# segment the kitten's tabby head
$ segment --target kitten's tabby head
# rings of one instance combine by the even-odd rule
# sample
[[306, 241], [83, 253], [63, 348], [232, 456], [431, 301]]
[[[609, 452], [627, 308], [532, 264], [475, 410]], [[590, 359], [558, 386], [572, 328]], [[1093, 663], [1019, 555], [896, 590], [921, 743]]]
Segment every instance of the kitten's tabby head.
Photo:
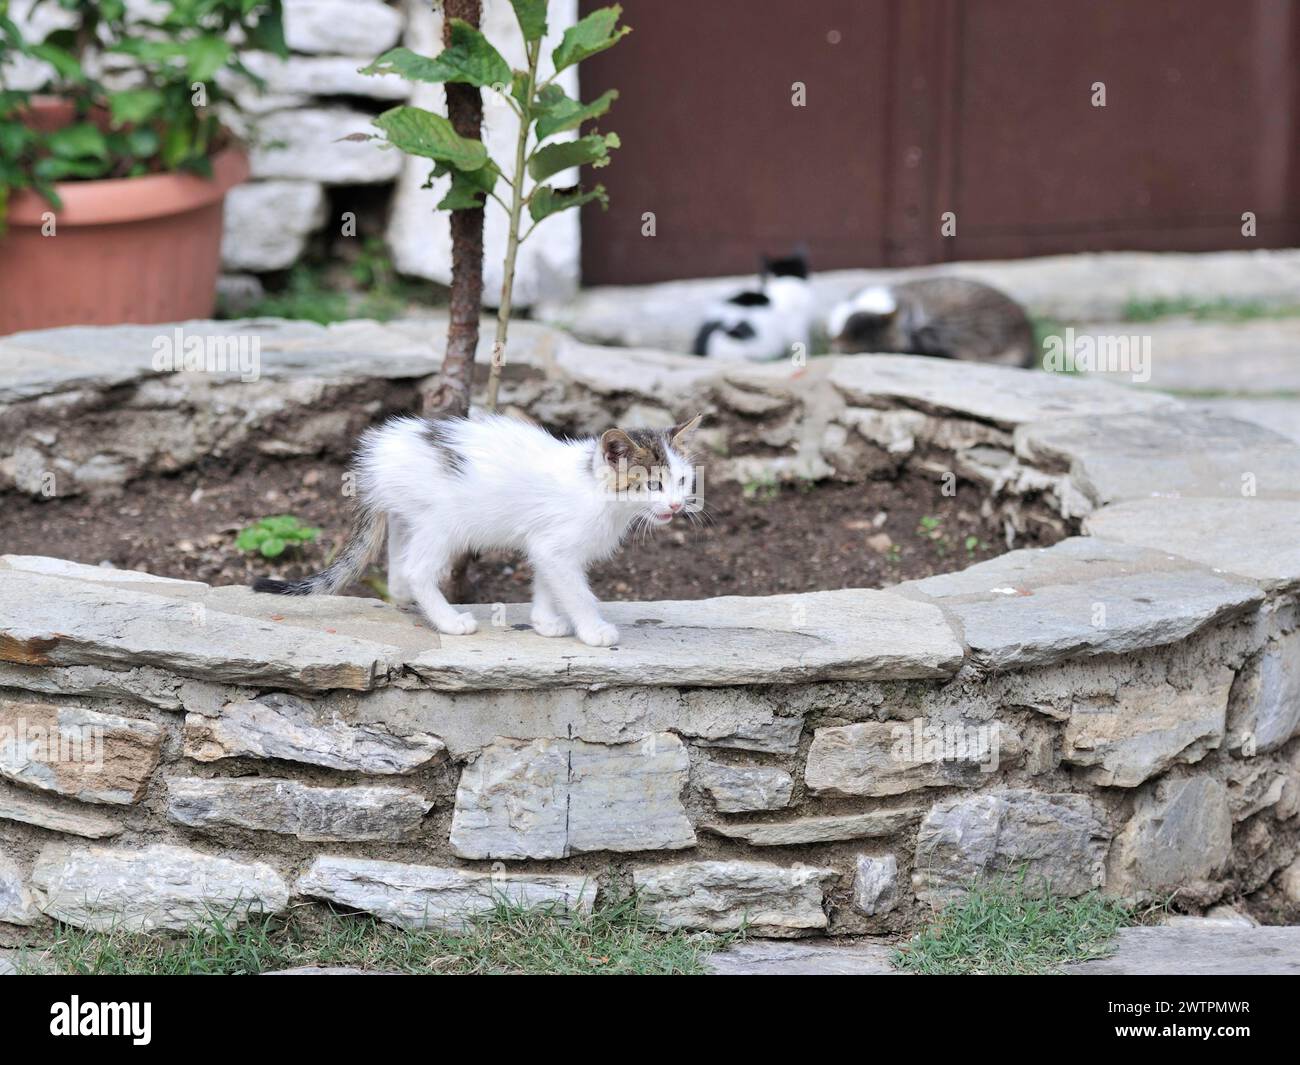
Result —
[[864, 290], [851, 300], [843, 302], [834, 308], [828, 321], [832, 352], [851, 353], [889, 350], [892, 339], [892, 331], [898, 312], [898, 302], [890, 288], [874, 286]]
[[703, 417], [698, 414], [687, 422], [662, 430], [611, 428], [602, 435], [598, 444], [604, 463], [604, 482], [620, 503], [634, 507], [648, 525], [668, 525], [678, 514], [690, 512], [696, 501], [696, 466], [691, 447], [691, 438]]

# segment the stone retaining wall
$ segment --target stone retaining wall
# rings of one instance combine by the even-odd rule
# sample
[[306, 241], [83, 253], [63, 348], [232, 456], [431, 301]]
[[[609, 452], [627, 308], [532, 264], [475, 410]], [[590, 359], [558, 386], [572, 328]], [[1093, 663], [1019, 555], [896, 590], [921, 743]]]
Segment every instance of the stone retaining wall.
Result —
[[[1295, 546], [1300, 448], [1263, 430], [1093, 381], [903, 357], [817, 359], [809, 366], [722, 370], [661, 353], [596, 349], [527, 327], [509, 393], [513, 402], [556, 423], [583, 426], [635, 408], [669, 414], [701, 402], [717, 415], [726, 474], [849, 477], [890, 460], [975, 482], [990, 502], [1086, 534], [891, 589], [609, 606], [624, 642], [605, 650], [527, 632], [525, 606], [477, 607], [479, 634], [440, 638], [408, 613], [362, 598], [291, 600], [26, 556], [0, 559], [0, 930], [30, 937], [52, 917], [83, 927], [177, 927], [211, 912], [280, 911], [296, 900], [323, 900], [400, 924], [455, 923], [501, 896], [583, 907], [633, 887], [666, 928], [749, 929], [762, 936], [900, 931], [978, 876], [1012, 872], [1067, 896], [1093, 889], [1196, 909], [1230, 897], [1266, 903], [1300, 843], [1300, 551]], [[324, 380], [343, 388], [363, 348], [384, 382], [414, 377], [416, 325], [289, 328], [254, 385], [140, 374], [117, 358], [118, 384], [95, 377], [77, 330], [15, 338], [25, 351], [63, 352], [10, 373], [4, 394], [32, 463], [94, 463], [74, 449], [76, 419], [36, 429], [39, 417], [97, 396], [134, 399], [146, 388], [217, 388], [240, 413], [237, 388], [274, 387], [284, 427], [308, 411]], [[120, 354], [136, 350], [143, 333], [100, 331]], [[193, 410], [221, 410], [209, 392]]]

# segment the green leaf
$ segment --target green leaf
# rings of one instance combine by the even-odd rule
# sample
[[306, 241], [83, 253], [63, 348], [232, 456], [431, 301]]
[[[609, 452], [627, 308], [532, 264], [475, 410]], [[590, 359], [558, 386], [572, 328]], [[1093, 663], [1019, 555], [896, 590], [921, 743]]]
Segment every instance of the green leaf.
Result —
[[431, 83], [466, 83], [478, 86], [509, 86], [512, 81], [512, 72], [508, 64], [482, 33], [462, 20], [454, 18], [451, 22], [451, 43], [433, 58], [422, 56], [406, 48], [395, 48], [383, 54], [359, 72], [369, 75], [397, 74], [406, 79]]
[[65, 159], [54, 157], [46, 157], [36, 161], [32, 169], [33, 174], [39, 179], [52, 182], [70, 178], [83, 179], [93, 179], [105, 176], [111, 167], [105, 159]]
[[608, 196], [603, 185], [598, 185], [593, 188], [585, 191], [578, 186], [561, 189], [555, 189], [548, 186], [541, 186], [534, 190], [529, 201], [529, 212], [535, 223], [555, 213], [593, 201], [599, 201], [606, 209], [608, 205]]
[[419, 54], [406, 47], [396, 47], [382, 54], [366, 67], [360, 68], [358, 72], [364, 75], [375, 76], [394, 74], [407, 80], [434, 83], [441, 83], [447, 80], [446, 71], [438, 64], [437, 60]]
[[430, 180], [450, 173], [452, 178], [451, 187], [435, 208], [439, 210], [481, 209], [485, 204], [487, 194], [493, 190], [500, 171], [490, 158], [485, 166], [472, 171], [464, 171], [439, 165], [430, 176]]
[[472, 171], [484, 166], [488, 159], [487, 150], [480, 141], [459, 136], [446, 118], [413, 106], [399, 106], [382, 113], [372, 123], [384, 132], [389, 142], [406, 153], [434, 159], [460, 170]]
[[510, 0], [525, 40], [529, 42], [540, 40], [546, 33], [547, 0]]
[[160, 146], [160, 138], [154, 130], [146, 128], [138, 128], [130, 131], [126, 134], [126, 150], [134, 157], [138, 159], [149, 159], [158, 153]]
[[539, 142], [556, 133], [576, 128], [584, 122], [603, 116], [618, 97], [618, 90], [611, 89], [589, 104], [583, 104], [570, 98], [559, 86], [551, 84], [538, 95], [538, 119], [536, 125], [536, 135]]
[[163, 94], [156, 89], [135, 89], [119, 91], [109, 94], [109, 106], [114, 126], [137, 125], [151, 119], [163, 105]]
[[84, 74], [80, 63], [76, 56], [69, 51], [56, 45], [47, 43], [39, 43], [30, 47], [29, 54], [50, 64], [62, 80], [80, 82], [84, 80]]
[[285, 56], [289, 53], [284, 35], [282, 6], [279, 0], [275, 0], [266, 5], [255, 26], [247, 31], [249, 44], [255, 49], [270, 52], [276, 55]]
[[512, 74], [512, 80], [510, 94], [523, 109], [528, 106], [529, 77], [526, 71], [514, 70]]
[[193, 152], [193, 130], [183, 125], [172, 125], [165, 129], [160, 155], [164, 167], [170, 170], [178, 169]]
[[28, 127], [20, 123], [0, 122], [0, 158], [6, 158], [15, 159], [25, 151], [36, 139], [36, 133]]
[[276, 557], [282, 554], [286, 548], [286, 541], [278, 537], [269, 537], [262, 542], [260, 546], [260, 551], [263, 556], [270, 558]]
[[95, 126], [88, 122], [80, 122], [52, 132], [46, 138], [46, 145], [53, 156], [63, 159], [79, 159], [87, 157], [102, 159], [108, 156], [108, 146], [104, 134]]
[[187, 62], [187, 77], [193, 82], [209, 82], [221, 68], [225, 66], [232, 53], [232, 46], [221, 37], [211, 36], [203, 36], [185, 42], [184, 49]]
[[251, 551], [257, 548], [266, 536], [265, 531], [255, 527], [249, 527], [242, 530], [236, 538], [236, 547], [242, 551]]
[[565, 31], [560, 43], [552, 52], [554, 68], [558, 72], [610, 47], [631, 31], [631, 27], [615, 27], [622, 12], [621, 6], [616, 4], [593, 12]]
[[541, 181], [572, 166], [589, 165], [599, 167], [609, 164], [608, 151], [619, 147], [619, 138], [614, 132], [605, 135], [593, 134], [573, 140], [548, 145], [538, 150], [529, 161], [528, 168], [530, 176], [536, 181]]

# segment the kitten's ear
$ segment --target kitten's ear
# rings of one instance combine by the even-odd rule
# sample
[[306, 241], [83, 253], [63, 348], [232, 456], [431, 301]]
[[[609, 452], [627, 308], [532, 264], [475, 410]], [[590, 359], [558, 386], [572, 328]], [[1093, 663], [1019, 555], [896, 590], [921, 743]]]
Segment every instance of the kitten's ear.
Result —
[[697, 413], [694, 417], [684, 423], [673, 427], [670, 431], [670, 442], [674, 449], [678, 449], [679, 445], [686, 442], [686, 438], [698, 428], [702, 420], [702, 413]]
[[631, 457], [636, 449], [635, 445], [627, 433], [617, 428], [611, 428], [600, 437], [600, 448], [605, 461], [611, 466], [617, 468], [621, 460], [631, 461]]

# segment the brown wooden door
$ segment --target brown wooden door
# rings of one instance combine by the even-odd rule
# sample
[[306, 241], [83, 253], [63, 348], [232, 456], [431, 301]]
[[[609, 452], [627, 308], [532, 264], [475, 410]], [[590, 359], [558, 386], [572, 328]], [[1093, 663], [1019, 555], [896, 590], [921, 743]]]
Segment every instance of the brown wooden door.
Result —
[[[610, 211], [583, 211], [583, 272], [586, 283], [617, 283], [745, 272], [756, 268], [760, 252], [806, 241], [821, 266], [848, 266], [884, 255], [886, 129], [875, 110], [888, 93], [887, 0], [801, 0], [796, 4], [747, 0], [624, 0], [624, 20], [634, 31], [613, 49], [582, 64], [581, 73], [584, 100], [614, 86], [621, 94], [606, 122], [623, 140], [613, 163], [598, 174], [611, 193]], [[792, 104], [795, 82], [806, 85], [807, 107]], [[641, 236], [645, 212], [654, 213], [655, 236]], [[603, 4], [583, 2], [584, 13]]]
[[[622, 94], [606, 124], [620, 133], [624, 147], [600, 177], [610, 189], [612, 208], [583, 210], [583, 269], [585, 283], [627, 283], [750, 271], [760, 255], [806, 243], [816, 269], [886, 265], [1101, 249], [1203, 250], [1300, 244], [1300, 77], [1300, 14], [1292, 0], [802, 0], [622, 0], [632, 36], [582, 67], [584, 98], [615, 86]], [[1258, 237], [1241, 235], [1241, 214], [1257, 215]], [[941, 215], [956, 213], [956, 235], [941, 234]], [[1105, 83], [1106, 107], [1092, 106], [1095, 82]], [[642, 236], [645, 213], [654, 213], [655, 236]], [[805, 106], [794, 106], [795, 82], [805, 86]], [[583, 13], [602, 4], [581, 0]]]

